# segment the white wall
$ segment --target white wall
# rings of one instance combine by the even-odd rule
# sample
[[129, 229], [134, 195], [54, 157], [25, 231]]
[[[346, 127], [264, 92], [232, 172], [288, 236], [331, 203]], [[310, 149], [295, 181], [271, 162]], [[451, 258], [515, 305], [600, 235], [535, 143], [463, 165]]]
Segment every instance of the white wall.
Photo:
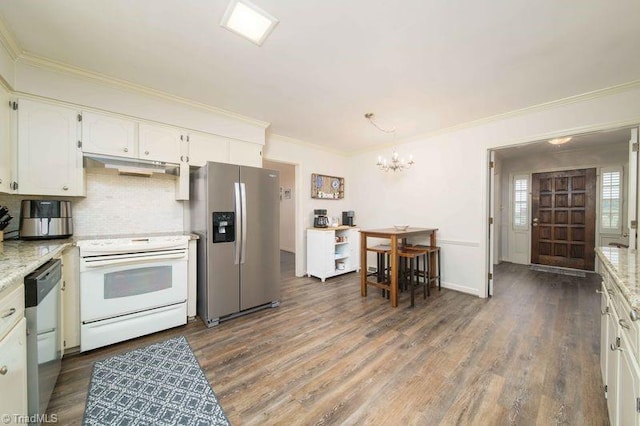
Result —
[[[283, 190], [282, 197], [280, 200], [280, 249], [286, 251], [295, 253], [295, 201], [299, 195], [295, 190], [295, 166], [288, 164], [263, 160], [263, 168], [265, 168], [279, 171], [280, 186]], [[291, 198], [286, 198], [285, 194], [285, 190], [290, 190]]]
[[362, 189], [355, 194], [355, 202], [359, 225], [363, 227], [385, 227], [401, 220], [415, 226], [431, 226], [439, 228], [437, 236], [442, 249], [443, 271], [443, 285], [481, 296], [485, 296], [487, 269], [487, 210], [487, 161], [488, 149], [569, 134], [576, 134], [594, 130], [611, 129], [640, 122], [640, 84], [635, 84], [600, 93], [527, 110], [444, 133], [416, 138], [396, 147], [402, 156], [412, 152], [417, 164], [410, 170], [393, 174], [381, 172], [374, 166], [378, 155], [388, 156], [390, 149], [365, 152], [353, 157], [353, 187]]
[[[312, 145], [281, 136], [268, 134], [263, 159], [271, 161], [275, 161], [295, 165], [296, 169], [296, 174], [299, 178], [294, 189], [296, 196], [295, 252], [296, 266], [296, 276], [302, 276], [306, 271], [306, 229], [313, 226], [313, 209], [327, 209], [329, 216], [341, 216], [342, 210], [356, 210], [354, 198], [358, 187], [350, 176], [350, 159], [340, 154]], [[345, 198], [341, 200], [323, 200], [311, 198], [311, 173], [317, 173], [345, 178]]]
[[[514, 261], [509, 255], [510, 211], [511, 207], [510, 202], [510, 176], [517, 174], [527, 174], [572, 169], [614, 166], [620, 166], [625, 168], [624, 179], [625, 183], [627, 179], [628, 153], [628, 143], [588, 148], [583, 150], [557, 152], [553, 155], [528, 155], [524, 157], [511, 158], [500, 161], [501, 167], [501, 172], [500, 180], [502, 189], [498, 201], [499, 205], [495, 210], [501, 212], [501, 220], [502, 226], [500, 251], [495, 253], [497, 258], [509, 261]], [[623, 209], [623, 223], [626, 223], [626, 204]], [[626, 192], [623, 192], [623, 197], [626, 198]]]

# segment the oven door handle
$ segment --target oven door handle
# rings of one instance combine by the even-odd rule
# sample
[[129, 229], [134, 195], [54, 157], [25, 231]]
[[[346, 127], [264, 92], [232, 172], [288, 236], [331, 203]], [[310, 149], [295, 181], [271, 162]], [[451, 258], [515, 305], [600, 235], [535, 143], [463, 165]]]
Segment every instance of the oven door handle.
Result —
[[92, 260], [88, 261], [86, 260], [83, 262], [85, 267], [90, 268], [102, 267], [114, 265], [118, 265], [140, 263], [145, 263], [154, 262], [159, 260], [176, 259], [182, 259], [186, 258], [185, 253], [177, 253], [175, 254], [171, 254], [148, 256], [132, 257], [120, 259], [98, 260]]

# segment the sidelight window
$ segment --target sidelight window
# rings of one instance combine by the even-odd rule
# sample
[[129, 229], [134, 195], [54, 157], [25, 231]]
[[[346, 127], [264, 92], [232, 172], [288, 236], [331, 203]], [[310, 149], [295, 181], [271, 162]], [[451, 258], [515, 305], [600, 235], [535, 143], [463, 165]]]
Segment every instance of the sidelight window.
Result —
[[518, 176], [514, 176], [513, 187], [513, 225], [514, 229], [528, 229], [529, 217], [529, 205], [528, 201], [529, 187], [529, 175], [520, 175]]
[[601, 174], [601, 186], [600, 215], [601, 231], [605, 233], [620, 233], [622, 218], [621, 213], [622, 199], [622, 172], [620, 168], [603, 168]]

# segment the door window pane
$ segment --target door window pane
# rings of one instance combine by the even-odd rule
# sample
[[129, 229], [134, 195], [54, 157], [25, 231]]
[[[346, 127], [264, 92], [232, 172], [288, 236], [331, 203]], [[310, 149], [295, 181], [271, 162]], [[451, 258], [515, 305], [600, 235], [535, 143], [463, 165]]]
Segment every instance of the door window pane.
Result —
[[513, 210], [513, 225], [514, 229], [528, 229], [529, 215], [528, 195], [529, 191], [529, 176], [514, 176]]
[[621, 232], [621, 195], [622, 175], [621, 170], [602, 169], [601, 178], [601, 189], [600, 212], [601, 230], [604, 232]]

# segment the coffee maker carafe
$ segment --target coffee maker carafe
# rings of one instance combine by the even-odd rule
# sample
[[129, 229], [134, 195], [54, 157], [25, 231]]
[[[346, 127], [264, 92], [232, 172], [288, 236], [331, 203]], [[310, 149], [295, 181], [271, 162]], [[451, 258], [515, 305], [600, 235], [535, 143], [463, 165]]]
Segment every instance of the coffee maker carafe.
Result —
[[327, 216], [327, 210], [325, 209], [314, 209], [314, 227], [319, 228], [327, 228], [329, 223], [329, 220]]

